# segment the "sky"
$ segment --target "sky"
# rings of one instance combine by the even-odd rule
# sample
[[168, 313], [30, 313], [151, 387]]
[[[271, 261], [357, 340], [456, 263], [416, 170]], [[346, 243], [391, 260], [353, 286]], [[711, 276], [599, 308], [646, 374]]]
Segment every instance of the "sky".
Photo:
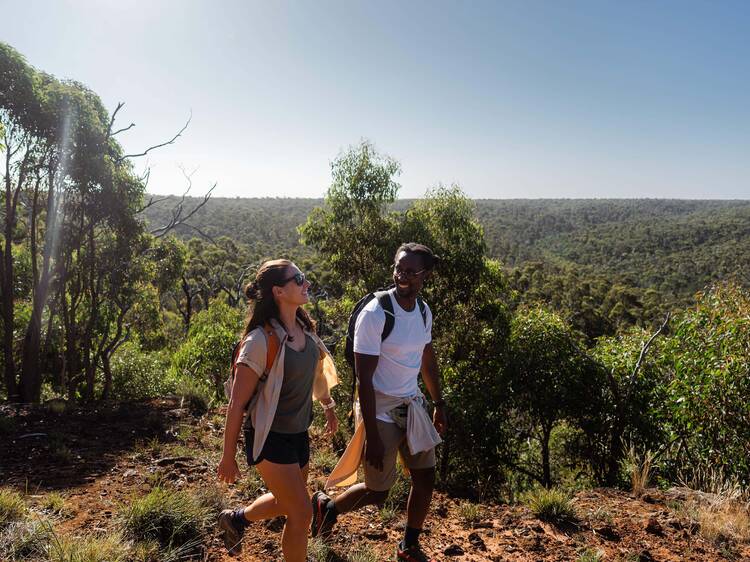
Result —
[[189, 127], [175, 143], [134, 161], [137, 170], [151, 169], [149, 192], [182, 194], [190, 174], [196, 196], [216, 182], [215, 197], [322, 197], [330, 184], [330, 164], [340, 152], [366, 138], [402, 165], [400, 198], [419, 197], [435, 185], [456, 183], [472, 198], [750, 198], [750, 2], [723, 0], [409, 1], [143, 0], [0, 0], [0, 39], [24, 55], [28, 63], [57, 77], [79, 80], [96, 92], [111, 111], [123, 101], [117, 124], [136, 126], [117, 137], [129, 154], [169, 139], [193, 115]]

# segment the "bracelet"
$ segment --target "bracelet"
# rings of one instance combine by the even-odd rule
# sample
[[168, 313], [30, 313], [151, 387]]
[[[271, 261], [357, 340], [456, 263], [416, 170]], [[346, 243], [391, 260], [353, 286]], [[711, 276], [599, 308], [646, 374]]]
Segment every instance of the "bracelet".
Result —
[[331, 401], [327, 404], [325, 404], [321, 403], [321, 407], [322, 407], [324, 411], [326, 411], [334, 408], [336, 404], [334, 400], [331, 397]]

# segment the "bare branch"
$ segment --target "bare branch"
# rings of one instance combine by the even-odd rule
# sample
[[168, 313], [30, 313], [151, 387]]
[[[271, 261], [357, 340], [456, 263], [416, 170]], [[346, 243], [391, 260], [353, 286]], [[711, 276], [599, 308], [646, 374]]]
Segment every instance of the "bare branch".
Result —
[[124, 106], [124, 102], [118, 102], [117, 106], [113, 113], [112, 114], [108, 128], [107, 133], [107, 138], [109, 138], [114, 135], [111, 135], [111, 131], [115, 121], [117, 114], [122, 108]]
[[671, 314], [667, 313], [665, 318], [662, 324], [659, 328], [642, 347], [639, 357], [633, 371], [631, 375], [631, 383], [635, 379], [645, 357], [648, 350], [655, 339], [666, 327], [670, 319]]
[[150, 233], [157, 238], [163, 237], [169, 232], [178, 226], [185, 226], [191, 228], [216, 245], [216, 242], [209, 236], [196, 227], [186, 222], [195, 215], [201, 208], [207, 204], [217, 184], [213, 184], [204, 195], [202, 200], [197, 204], [187, 214], [183, 215], [185, 202], [187, 196], [192, 186], [191, 174], [189, 175], [183, 172], [188, 182], [188, 187], [179, 201], [172, 210], [172, 216], [168, 223], [161, 227], [151, 230]]
[[128, 154], [121, 157], [116, 162], [120, 162], [127, 159], [141, 157], [146, 155], [153, 150], [166, 146], [173, 144], [182, 134], [188, 127], [192, 119], [192, 111], [189, 117], [185, 124], [171, 139], [167, 141], [150, 147], [141, 153], [133, 154]]
[[141, 213], [152, 206], [169, 199], [170, 196], [166, 196], [161, 198], [155, 199], [154, 196], [151, 196], [146, 204], [136, 211], [136, 215]]
[[110, 136], [113, 137], [134, 127], [135, 127], [135, 123], [132, 123], [126, 127], [121, 128], [111, 134]]

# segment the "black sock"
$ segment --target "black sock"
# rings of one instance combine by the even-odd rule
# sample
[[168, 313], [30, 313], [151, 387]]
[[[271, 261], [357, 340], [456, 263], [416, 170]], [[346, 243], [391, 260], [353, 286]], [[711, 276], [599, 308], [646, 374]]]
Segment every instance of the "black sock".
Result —
[[409, 547], [417, 545], [419, 541], [419, 535], [422, 530], [406, 526], [404, 536], [403, 542], [404, 548], [409, 548]]
[[330, 499], [326, 504], [325, 509], [326, 512], [325, 517], [326, 520], [335, 522], [339, 513], [335, 506], [334, 499]]
[[244, 516], [244, 508], [240, 508], [233, 511], [231, 516], [233, 525], [239, 529], [244, 530], [249, 524], [249, 523]]

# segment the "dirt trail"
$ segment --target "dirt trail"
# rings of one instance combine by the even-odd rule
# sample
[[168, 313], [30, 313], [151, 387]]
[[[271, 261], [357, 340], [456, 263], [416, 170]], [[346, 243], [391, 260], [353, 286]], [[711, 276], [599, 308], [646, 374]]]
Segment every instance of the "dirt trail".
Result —
[[[167, 482], [176, 489], [216, 488], [215, 469], [220, 453], [221, 417], [215, 412], [196, 418], [175, 399], [162, 399], [144, 403], [100, 404], [94, 409], [69, 409], [56, 414], [47, 408], [17, 409], [3, 406], [0, 415], [9, 418], [0, 440], [0, 482], [38, 497], [52, 490], [65, 494], [68, 516], [55, 524], [59, 533], [74, 534], [111, 531], [118, 509], [132, 497], [146, 493], [158, 482]], [[726, 544], [720, 548], [702, 538], [696, 526], [673, 511], [669, 495], [653, 490], [639, 500], [620, 490], [598, 489], [577, 493], [574, 502], [580, 518], [577, 524], [562, 528], [537, 520], [525, 506], [480, 505], [476, 525], [467, 524], [461, 516], [467, 513], [460, 500], [437, 491], [422, 544], [438, 560], [475, 561], [575, 561], [587, 549], [604, 553], [604, 560], [637, 561], [695, 561], [750, 560], [750, 547]], [[368, 552], [378, 560], [392, 560], [394, 548], [401, 536], [405, 515], [399, 510], [388, 519], [372, 506], [358, 513], [342, 516], [329, 544], [333, 561], [347, 561], [355, 551]], [[279, 546], [282, 521], [253, 524], [247, 531], [242, 555], [234, 559], [226, 555], [218, 535], [210, 537], [204, 559], [211, 562], [221, 560], [264, 561], [281, 560]], [[222, 490], [230, 506], [252, 499], [254, 475], [244, 466], [245, 482]], [[311, 485], [321, 481], [325, 473], [312, 461]], [[320, 448], [329, 446], [316, 434], [313, 445]]]

